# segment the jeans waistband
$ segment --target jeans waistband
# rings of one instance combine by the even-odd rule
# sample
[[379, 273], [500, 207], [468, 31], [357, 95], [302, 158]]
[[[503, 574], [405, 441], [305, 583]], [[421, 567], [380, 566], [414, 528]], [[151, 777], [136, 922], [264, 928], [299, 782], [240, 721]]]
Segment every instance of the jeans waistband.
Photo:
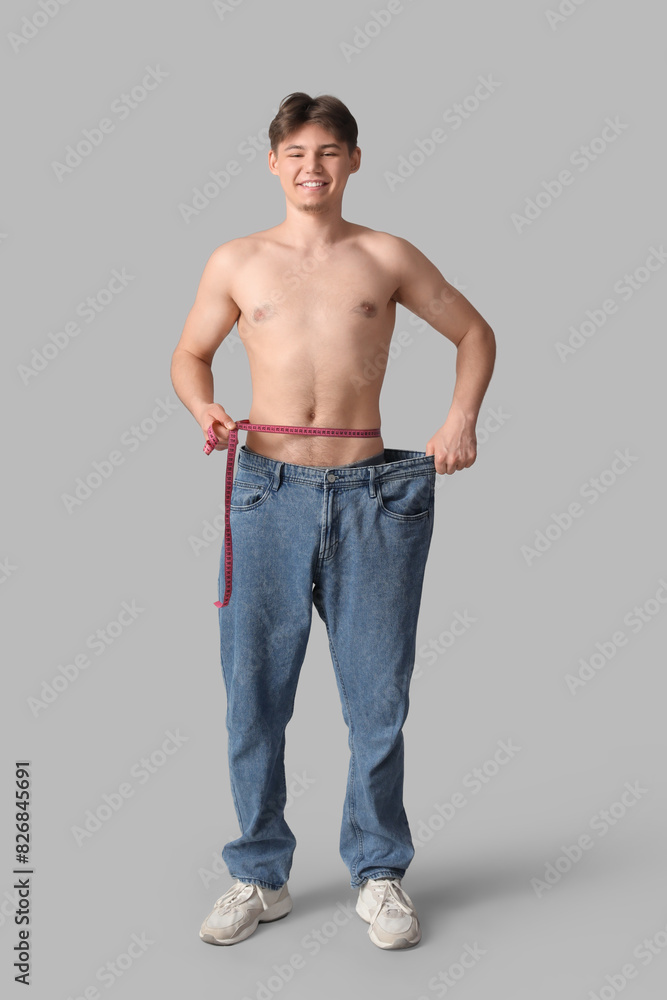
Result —
[[350, 483], [359, 483], [370, 480], [373, 468], [375, 481], [391, 478], [400, 478], [435, 474], [434, 456], [423, 452], [388, 448], [374, 456], [356, 463], [323, 467], [302, 465], [269, 458], [252, 451], [245, 445], [241, 445], [238, 451], [238, 467], [273, 476], [278, 473], [282, 479], [292, 480], [315, 485], [331, 484], [334, 480], [328, 477], [335, 476], [335, 482]]

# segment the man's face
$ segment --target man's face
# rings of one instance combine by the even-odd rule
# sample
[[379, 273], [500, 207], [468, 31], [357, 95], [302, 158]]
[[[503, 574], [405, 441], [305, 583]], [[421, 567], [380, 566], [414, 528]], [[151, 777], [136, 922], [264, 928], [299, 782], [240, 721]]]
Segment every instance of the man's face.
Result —
[[333, 205], [340, 207], [343, 192], [349, 175], [359, 169], [361, 150], [357, 146], [350, 157], [346, 145], [320, 126], [311, 123], [303, 126], [289, 136], [279, 145], [277, 157], [269, 150], [269, 166], [272, 172], [278, 175], [287, 198], [297, 209], [304, 212], [321, 213], [330, 210]]

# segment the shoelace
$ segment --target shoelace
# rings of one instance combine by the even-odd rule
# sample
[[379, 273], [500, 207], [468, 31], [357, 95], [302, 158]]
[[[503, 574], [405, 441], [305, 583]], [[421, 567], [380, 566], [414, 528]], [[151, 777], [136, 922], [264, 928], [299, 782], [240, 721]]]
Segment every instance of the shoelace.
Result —
[[249, 898], [253, 890], [253, 885], [249, 883], [240, 883], [233, 886], [216, 901], [214, 905], [215, 908], [223, 910]]
[[379, 899], [375, 893], [382, 892], [376, 912], [371, 917], [371, 926], [375, 921], [386, 903], [388, 910], [401, 910], [412, 917], [413, 910], [401, 896], [405, 896], [398, 879], [380, 879], [378, 880], [372, 880], [375, 884], [369, 887], [374, 893], [376, 899]]

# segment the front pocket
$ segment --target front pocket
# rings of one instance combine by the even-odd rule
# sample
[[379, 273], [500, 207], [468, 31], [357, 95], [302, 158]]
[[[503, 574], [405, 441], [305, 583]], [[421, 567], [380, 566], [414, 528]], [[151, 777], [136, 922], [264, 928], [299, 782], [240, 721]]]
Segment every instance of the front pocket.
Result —
[[239, 510], [247, 510], [257, 508], [268, 496], [273, 483], [260, 473], [243, 470], [246, 479], [236, 479], [232, 486], [230, 509]]
[[432, 485], [432, 476], [425, 475], [408, 477], [399, 477], [378, 482], [376, 493], [381, 511], [392, 518], [405, 521], [413, 521], [428, 517], [433, 494]]

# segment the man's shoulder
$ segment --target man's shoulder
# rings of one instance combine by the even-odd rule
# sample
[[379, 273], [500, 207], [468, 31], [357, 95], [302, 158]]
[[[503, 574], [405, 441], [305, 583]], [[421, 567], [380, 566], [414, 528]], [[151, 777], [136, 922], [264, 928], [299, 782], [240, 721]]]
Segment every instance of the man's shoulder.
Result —
[[214, 256], [222, 262], [240, 258], [251, 254], [261, 248], [270, 230], [265, 230], [231, 239], [219, 245], [213, 252], [211, 256]]
[[391, 245], [401, 238], [380, 230], [376, 230], [369, 227], [353, 223], [355, 234], [358, 238], [367, 240], [374, 243]]
[[367, 226], [356, 226], [357, 234], [358, 238], [381, 250], [392, 251], [396, 254], [406, 250], [413, 245], [401, 236], [396, 236], [392, 233], [387, 233], [380, 229], [371, 229]]
[[397, 262], [403, 260], [416, 249], [410, 242], [401, 236], [363, 226], [358, 226], [357, 236], [361, 244], [366, 246], [370, 251], [379, 255], [385, 259], [390, 259]]

